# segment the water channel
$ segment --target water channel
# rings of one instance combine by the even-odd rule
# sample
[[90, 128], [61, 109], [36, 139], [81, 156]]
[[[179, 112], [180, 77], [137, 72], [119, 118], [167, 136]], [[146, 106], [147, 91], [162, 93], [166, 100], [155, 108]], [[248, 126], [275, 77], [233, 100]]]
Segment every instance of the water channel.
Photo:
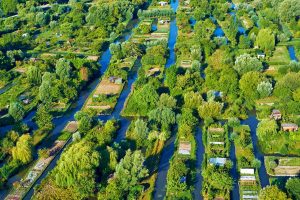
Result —
[[231, 141], [230, 148], [230, 159], [233, 164], [233, 165], [230, 171], [230, 174], [234, 181], [233, 188], [230, 195], [232, 200], [238, 200], [240, 199], [239, 188], [238, 182], [239, 180], [239, 174], [237, 170], [237, 161], [236, 157], [235, 146], [233, 141]]
[[202, 169], [202, 164], [204, 157], [205, 152], [205, 148], [203, 144], [202, 136], [202, 132], [201, 127], [199, 127], [197, 128], [196, 137], [196, 143], [197, 147], [196, 156], [197, 159], [196, 164], [196, 179], [194, 193], [194, 199], [198, 200], [202, 200], [203, 199], [201, 194], [202, 188], [202, 184], [203, 178], [201, 173]]
[[[162, 152], [158, 168], [157, 176], [155, 184], [154, 193], [154, 199], [157, 200], [162, 200], [165, 198], [166, 192], [167, 175], [170, 164], [169, 162], [174, 153], [175, 148], [174, 143], [176, 138], [176, 134], [173, 134], [165, 144]], [[170, 27], [170, 32], [168, 44], [168, 47], [170, 51], [170, 55], [165, 66], [167, 68], [176, 63], [176, 57], [175, 50], [174, 48], [177, 40], [178, 28], [176, 24], [176, 18], [171, 21]], [[176, 1], [172, 0], [171, 2], [171, 6], [174, 12], [176, 12], [180, 1], [176, 0]]]
[[297, 62], [298, 62], [298, 60], [295, 53], [295, 49], [294, 46], [288, 46], [289, 55], [291, 60]]
[[256, 132], [256, 129], [259, 122], [257, 119], [255, 114], [249, 114], [247, 119], [242, 121], [242, 124], [247, 125], [250, 127], [250, 131], [253, 147], [254, 154], [255, 158], [259, 160], [261, 163], [261, 165], [258, 170], [260, 182], [262, 188], [265, 187], [270, 184], [268, 175], [266, 171], [264, 160], [264, 156], [262, 152], [260, 150], [258, 144], [258, 140]]

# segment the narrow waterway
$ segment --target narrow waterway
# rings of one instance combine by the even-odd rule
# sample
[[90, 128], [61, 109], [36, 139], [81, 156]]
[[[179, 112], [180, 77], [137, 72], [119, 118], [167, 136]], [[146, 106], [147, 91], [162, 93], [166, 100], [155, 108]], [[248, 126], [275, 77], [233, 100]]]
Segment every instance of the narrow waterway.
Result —
[[294, 46], [288, 46], [289, 55], [291, 60], [297, 62], [298, 62], [298, 60], [296, 56]]
[[232, 161], [233, 165], [231, 171], [230, 169], [230, 174], [234, 181], [233, 188], [230, 195], [231, 196], [231, 200], [238, 200], [240, 199], [239, 188], [238, 182], [239, 176], [239, 174], [237, 170], [237, 162], [235, 150], [235, 146], [233, 141], [231, 141], [230, 148], [230, 160]]
[[262, 189], [264, 187], [265, 187], [270, 184], [268, 175], [266, 171], [264, 160], [264, 156], [261, 152], [258, 145], [258, 140], [256, 132], [256, 129], [259, 122], [256, 117], [255, 114], [249, 114], [248, 117], [248, 119], [242, 121], [242, 124], [248, 125], [250, 128], [251, 137], [252, 141], [255, 158], [259, 160], [261, 163], [261, 165], [258, 171], [259, 173], [259, 177]]
[[169, 58], [167, 60], [165, 67], [168, 68], [172, 65], [175, 64], [176, 61], [175, 46], [177, 39], [178, 32], [178, 28], [176, 24], [176, 19], [173, 19], [170, 23], [170, 33], [168, 42], [168, 46], [170, 53]]
[[173, 134], [169, 140], [165, 143], [161, 156], [158, 169], [157, 176], [155, 184], [154, 193], [154, 199], [157, 200], [164, 200], [166, 193], [166, 191], [167, 175], [170, 164], [169, 162], [174, 153], [175, 147], [174, 148], [174, 143], [176, 138], [176, 134]]
[[[165, 198], [166, 192], [167, 175], [170, 164], [169, 162], [174, 153], [175, 148], [174, 147], [174, 143], [176, 138], [176, 134], [173, 134], [165, 144], [162, 152], [158, 168], [157, 177], [155, 182], [154, 195], [154, 199], [157, 200], [162, 200]], [[169, 57], [165, 66], [167, 68], [175, 64], [176, 62], [175, 46], [177, 40], [178, 28], [176, 24], [176, 18], [175, 18], [171, 21], [170, 28], [170, 32], [169, 36], [168, 47], [170, 51], [170, 53]], [[179, 4], [179, 0], [172, 0], [171, 2], [171, 6], [174, 12], [176, 12]]]
[[204, 157], [205, 149], [203, 143], [202, 136], [202, 132], [201, 127], [198, 127], [196, 133], [196, 143], [197, 147], [196, 156], [197, 159], [196, 164], [196, 179], [194, 193], [194, 199], [198, 200], [202, 200], [203, 198], [201, 194], [202, 188], [202, 182], [203, 178], [201, 173], [202, 169], [202, 165]]

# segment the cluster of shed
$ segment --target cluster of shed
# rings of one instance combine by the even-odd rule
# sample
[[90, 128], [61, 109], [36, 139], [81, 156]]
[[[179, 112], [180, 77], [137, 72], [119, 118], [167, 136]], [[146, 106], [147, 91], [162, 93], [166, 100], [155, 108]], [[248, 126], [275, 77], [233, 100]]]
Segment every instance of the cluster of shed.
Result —
[[257, 185], [257, 181], [255, 175], [255, 170], [252, 168], [241, 168], [240, 171], [240, 175], [241, 175], [239, 180], [239, 184], [242, 186], [246, 186], [248, 190], [242, 190], [242, 199], [249, 200], [259, 199], [258, 198], [258, 194], [257, 190], [251, 190], [251, 187], [247, 187], [247, 186], [253, 186]]
[[[293, 123], [281, 123], [281, 130], [285, 131], [292, 132], [298, 131], [299, 128], [297, 124]], [[280, 111], [281, 110], [273, 109], [271, 114], [270, 117], [272, 119], [276, 120], [280, 120], [282, 119], [282, 115]]]

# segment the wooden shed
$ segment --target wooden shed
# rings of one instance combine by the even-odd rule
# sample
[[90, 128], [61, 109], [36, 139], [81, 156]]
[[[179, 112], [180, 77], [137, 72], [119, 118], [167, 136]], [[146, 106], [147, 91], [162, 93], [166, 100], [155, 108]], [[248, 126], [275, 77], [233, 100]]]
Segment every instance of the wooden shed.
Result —
[[192, 143], [188, 142], [181, 141], [179, 144], [179, 154], [188, 155], [190, 155], [191, 149], [191, 144]]
[[281, 127], [283, 131], [288, 131], [293, 132], [294, 131], [298, 131], [298, 125], [293, 123], [285, 123], [281, 124]]
[[276, 120], [280, 120], [282, 117], [281, 112], [278, 110], [274, 109], [273, 111], [272, 109], [272, 112], [270, 116], [270, 118], [272, 118]]

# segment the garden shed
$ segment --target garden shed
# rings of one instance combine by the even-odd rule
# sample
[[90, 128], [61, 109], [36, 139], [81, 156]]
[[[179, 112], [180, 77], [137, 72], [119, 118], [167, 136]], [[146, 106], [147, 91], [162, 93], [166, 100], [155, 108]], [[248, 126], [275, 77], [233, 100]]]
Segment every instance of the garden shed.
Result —
[[241, 174], [245, 174], [254, 175], [254, 169], [252, 168], [241, 168], [240, 171]]
[[210, 164], [218, 166], [224, 166], [227, 160], [226, 158], [222, 158], [216, 157], [218, 158], [210, 158], [209, 160]]
[[240, 184], [243, 185], [255, 185], [256, 184], [256, 180], [255, 176], [241, 176], [240, 179]]
[[211, 127], [207, 129], [209, 130], [207, 131], [212, 132], [224, 132], [224, 128], [217, 128]]
[[280, 120], [282, 116], [280, 111], [275, 109], [274, 108], [271, 114], [270, 118], [272, 118], [276, 120]]
[[258, 54], [257, 52], [257, 58], [260, 59], [264, 59], [265, 58], [265, 54], [263, 52], [259, 52]]
[[123, 82], [122, 78], [113, 76], [109, 77], [110, 84], [111, 83], [120, 84], [122, 84], [122, 80]]
[[191, 143], [189, 142], [183, 142], [183, 141], [179, 143], [179, 154], [188, 155], [190, 155], [191, 147]]
[[168, 5], [168, 2], [162, 1], [161, 1], [157, 3], [161, 6], [165, 6]]
[[281, 127], [283, 131], [297, 131], [298, 129], [298, 125], [293, 123], [285, 123], [281, 124]]

